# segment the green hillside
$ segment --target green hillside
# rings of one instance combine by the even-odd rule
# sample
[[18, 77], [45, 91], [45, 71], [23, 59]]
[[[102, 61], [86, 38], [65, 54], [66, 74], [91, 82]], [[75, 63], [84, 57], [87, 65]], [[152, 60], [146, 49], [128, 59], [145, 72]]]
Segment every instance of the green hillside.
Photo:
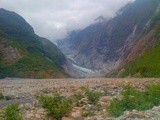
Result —
[[[146, 34], [150, 32], [150, 31], [154, 31], [155, 33], [156, 34], [151, 34], [152, 37], [148, 38], [151, 40], [147, 42], [144, 42], [141, 38], [139, 39], [143, 41], [138, 43], [143, 44], [145, 44], [145, 47], [149, 47], [146, 49], [148, 49], [144, 54], [140, 55], [141, 53], [142, 52], [138, 51], [135, 52], [139, 52], [140, 57], [136, 58], [133, 62], [127, 63], [126, 67], [125, 68], [120, 70], [119, 75], [121, 77], [147, 77], [151, 78], [151, 77], [155, 78], [156, 77], [160, 77], [160, 44], [160, 4], [156, 11], [151, 18], [150, 17], [149, 23], [146, 29]], [[144, 48], [139, 48], [139, 50], [143, 49]], [[132, 52], [130, 56], [132, 57]], [[144, 33], [144, 35], [142, 37], [146, 35]]]
[[142, 56], [138, 58], [125, 69], [125, 71], [119, 76], [124, 77], [130, 76], [133, 77], [160, 77], [160, 45], [157, 45], [157, 46], [148, 52], [146, 53]]
[[64, 56], [61, 52], [53, 43], [46, 39], [40, 37], [35, 34], [32, 27], [21, 17], [17, 14], [3, 9], [0, 9], [0, 78], [9, 77], [13, 77], [34, 78], [55, 78], [66, 77], [67, 75], [64, 71], [62, 67], [65, 63], [66, 60]]

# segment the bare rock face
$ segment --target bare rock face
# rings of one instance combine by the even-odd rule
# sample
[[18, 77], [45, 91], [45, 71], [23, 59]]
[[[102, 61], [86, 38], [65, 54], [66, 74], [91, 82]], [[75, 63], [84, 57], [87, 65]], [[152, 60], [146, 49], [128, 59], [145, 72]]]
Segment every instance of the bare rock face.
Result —
[[3, 53], [3, 61], [8, 62], [13, 62], [18, 61], [21, 57], [22, 59], [22, 56], [18, 50], [17, 48], [14, 48], [10, 46], [6, 46], [2, 45], [0, 47], [0, 52]]

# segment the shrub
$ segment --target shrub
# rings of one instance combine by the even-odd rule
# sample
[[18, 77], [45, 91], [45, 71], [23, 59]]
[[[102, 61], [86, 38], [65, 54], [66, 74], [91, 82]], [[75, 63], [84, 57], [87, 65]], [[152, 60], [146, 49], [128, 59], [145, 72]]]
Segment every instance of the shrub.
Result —
[[128, 110], [130, 111], [134, 109], [141, 111], [145, 110], [150, 109], [154, 106], [160, 105], [160, 84], [158, 85], [154, 85], [147, 87], [147, 88], [145, 91], [141, 91], [137, 90], [134, 88], [130, 86], [125, 87], [121, 95], [122, 95], [122, 99], [116, 99], [116, 98], [111, 101], [111, 103], [108, 108], [108, 113], [109, 111], [110, 115], [118, 117], [119, 116], [125, 111]]
[[6, 120], [22, 120], [22, 116], [20, 110], [18, 108], [19, 104], [17, 103], [7, 106], [6, 110], [5, 111], [5, 117], [4, 115], [5, 119]]
[[115, 116], [116, 117], [120, 116], [123, 112], [124, 110], [125, 112], [125, 107], [123, 105], [122, 101], [121, 101], [117, 99], [113, 99], [110, 104], [108, 108], [108, 111], [111, 116]]
[[74, 96], [76, 100], [80, 100], [85, 97], [84, 96], [82, 93], [78, 93]]
[[146, 91], [147, 97], [148, 95], [148, 101], [152, 103], [154, 106], [160, 105], [160, 84], [156, 85], [154, 85], [148, 86], [148, 87]]
[[70, 98], [74, 104], [74, 106], [80, 107], [81, 105], [80, 101], [83, 97], [84, 98], [86, 97], [80, 92], [71, 97]]
[[99, 100], [99, 99], [102, 95], [103, 94], [97, 91], [91, 90], [87, 88], [86, 88], [83, 90], [84, 94], [87, 98], [91, 104], [96, 104]]
[[0, 92], [0, 100], [4, 100], [2, 99], [6, 100], [10, 100], [11, 98], [11, 97], [7, 95], [8, 96], [4, 96], [2, 92]]
[[13, 99], [9, 96], [4, 96], [5, 100], [10, 100]]
[[43, 107], [48, 111], [48, 115], [51, 117], [55, 118], [57, 120], [62, 120], [60, 119], [66, 115], [71, 112], [72, 108], [72, 105], [69, 99], [66, 98], [59, 95], [60, 94], [56, 94], [52, 96], [42, 96], [39, 98], [41, 105], [42, 103], [42, 107]]
[[0, 92], [0, 100], [4, 99], [4, 96], [2, 92]]

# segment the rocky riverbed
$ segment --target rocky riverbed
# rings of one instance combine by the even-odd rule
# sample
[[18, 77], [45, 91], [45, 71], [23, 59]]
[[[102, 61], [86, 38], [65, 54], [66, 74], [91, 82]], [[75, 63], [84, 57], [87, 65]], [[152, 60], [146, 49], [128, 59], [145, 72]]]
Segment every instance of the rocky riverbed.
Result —
[[[147, 85], [152, 84], [160, 83], [160, 79], [133, 79], [129, 78], [125, 79], [113, 79], [99, 78], [101, 79], [95, 78], [97, 79], [42, 79], [8, 79], [0, 80], [0, 90], [5, 96], [9, 96], [12, 98], [9, 100], [4, 100], [0, 102], [0, 113], [4, 110], [6, 106], [15, 102], [16, 101], [20, 103], [19, 108], [23, 110], [23, 114], [24, 114], [23, 118], [26, 120], [43, 120], [46, 116], [46, 112], [39, 104], [36, 98], [37, 95], [48, 94], [46, 95], [51, 95], [58, 92], [64, 96], [69, 97], [77, 93], [81, 90], [82, 87], [87, 87], [97, 91], [103, 92], [107, 91], [108, 95], [101, 97], [98, 103], [98, 106], [90, 105], [85, 98], [80, 101], [82, 103], [79, 107], [74, 107], [70, 115], [63, 118], [63, 120], [115, 120], [113, 119], [120, 120], [159, 120], [160, 116], [160, 107], [154, 107], [153, 109], [146, 111], [140, 112], [135, 110], [131, 111], [127, 111], [121, 116], [117, 118], [110, 117], [107, 113], [106, 108], [106, 106], [112, 98], [119, 96], [119, 95], [123, 89], [123, 87], [130, 84], [139, 89], [143, 90]], [[88, 117], [84, 117], [83, 114], [84, 110], [92, 110], [94, 113], [94, 115]]]

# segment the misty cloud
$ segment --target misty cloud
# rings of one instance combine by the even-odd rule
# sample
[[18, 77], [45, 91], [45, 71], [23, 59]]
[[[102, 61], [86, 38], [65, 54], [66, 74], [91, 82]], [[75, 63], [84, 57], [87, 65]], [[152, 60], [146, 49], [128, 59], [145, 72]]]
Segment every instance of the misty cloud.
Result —
[[81, 0], [0, 0], [0, 8], [3, 8], [16, 12], [25, 18], [27, 22], [29, 22], [33, 27], [36, 33], [41, 36], [48, 38], [52, 40], [62, 38], [67, 35], [67, 32], [77, 29], [81, 29], [89, 25], [95, 21], [93, 20], [99, 16], [103, 16], [107, 18], [110, 18], [114, 16], [116, 11], [118, 10], [124, 5], [128, 2], [134, 0]]

